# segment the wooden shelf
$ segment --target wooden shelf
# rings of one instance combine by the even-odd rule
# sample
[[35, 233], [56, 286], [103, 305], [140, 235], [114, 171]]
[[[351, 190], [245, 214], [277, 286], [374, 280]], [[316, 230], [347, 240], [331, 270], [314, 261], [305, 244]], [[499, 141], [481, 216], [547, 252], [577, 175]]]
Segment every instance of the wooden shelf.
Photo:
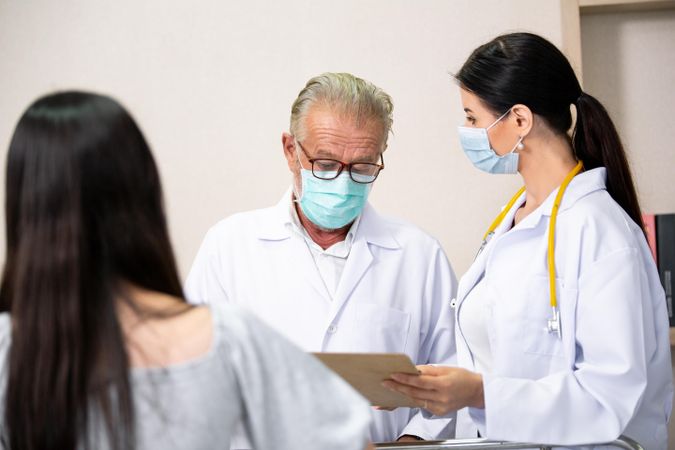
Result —
[[671, 347], [675, 346], [675, 327], [671, 327], [670, 330], [670, 341]]
[[606, 13], [630, 11], [654, 11], [671, 9], [675, 8], [675, 0], [579, 0], [579, 6], [581, 14]]

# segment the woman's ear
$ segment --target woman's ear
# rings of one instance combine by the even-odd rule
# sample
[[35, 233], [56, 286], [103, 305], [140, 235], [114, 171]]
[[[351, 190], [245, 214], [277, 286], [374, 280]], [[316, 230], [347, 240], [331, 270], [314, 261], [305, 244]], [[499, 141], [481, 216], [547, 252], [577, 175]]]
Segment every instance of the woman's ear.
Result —
[[517, 104], [512, 107], [512, 117], [518, 129], [518, 133], [522, 138], [528, 135], [532, 128], [534, 123], [533, 118], [533, 114], [529, 107], [522, 104]]

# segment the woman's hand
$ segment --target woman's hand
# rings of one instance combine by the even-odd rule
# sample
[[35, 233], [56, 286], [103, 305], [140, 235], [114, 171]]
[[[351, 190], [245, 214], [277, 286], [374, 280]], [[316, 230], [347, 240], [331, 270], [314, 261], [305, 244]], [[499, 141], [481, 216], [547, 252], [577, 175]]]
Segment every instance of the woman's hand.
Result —
[[439, 416], [467, 407], [484, 408], [484, 397], [482, 375], [457, 367], [442, 367], [423, 365], [416, 368], [420, 371], [420, 375], [413, 375], [397, 373], [391, 376], [392, 380], [383, 381], [383, 385], [389, 389], [399, 392], [414, 400], [419, 406]]

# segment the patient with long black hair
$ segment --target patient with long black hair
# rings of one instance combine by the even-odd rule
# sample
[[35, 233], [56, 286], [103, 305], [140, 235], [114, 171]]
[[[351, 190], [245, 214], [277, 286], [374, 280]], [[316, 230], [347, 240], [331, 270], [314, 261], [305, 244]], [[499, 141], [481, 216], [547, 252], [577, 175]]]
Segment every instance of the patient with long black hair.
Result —
[[31, 105], [19, 121], [10, 143], [6, 175], [6, 255], [0, 298], [0, 446], [14, 450], [95, 448], [128, 449], [201, 449], [228, 448], [232, 428], [242, 417], [255, 449], [364, 449], [370, 414], [366, 402], [316, 360], [303, 353], [248, 314], [228, 306], [194, 307], [185, 302], [168, 234], [158, 172], [147, 143], [131, 116], [112, 98], [81, 92], [66, 92], [45, 96]]

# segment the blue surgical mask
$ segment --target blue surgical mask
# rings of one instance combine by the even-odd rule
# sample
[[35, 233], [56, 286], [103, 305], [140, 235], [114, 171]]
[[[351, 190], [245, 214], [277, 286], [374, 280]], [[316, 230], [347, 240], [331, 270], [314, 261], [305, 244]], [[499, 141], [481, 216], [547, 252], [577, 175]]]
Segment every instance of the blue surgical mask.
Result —
[[515, 151], [518, 147], [523, 139], [521, 136], [510, 152], [502, 156], [498, 155], [491, 146], [488, 135], [488, 130], [494, 126], [508, 114], [511, 110], [510, 109], [501, 116], [487, 128], [458, 127], [459, 136], [461, 145], [466, 155], [476, 168], [488, 173], [497, 174], [515, 174], [518, 170], [519, 155]]
[[304, 214], [311, 222], [324, 229], [330, 230], [342, 228], [356, 219], [363, 209], [366, 203], [372, 184], [362, 184], [354, 182], [346, 171], [342, 173], [336, 178], [331, 180], [323, 180], [315, 177], [311, 170], [301, 169], [302, 193], [301, 197], [297, 200]]

